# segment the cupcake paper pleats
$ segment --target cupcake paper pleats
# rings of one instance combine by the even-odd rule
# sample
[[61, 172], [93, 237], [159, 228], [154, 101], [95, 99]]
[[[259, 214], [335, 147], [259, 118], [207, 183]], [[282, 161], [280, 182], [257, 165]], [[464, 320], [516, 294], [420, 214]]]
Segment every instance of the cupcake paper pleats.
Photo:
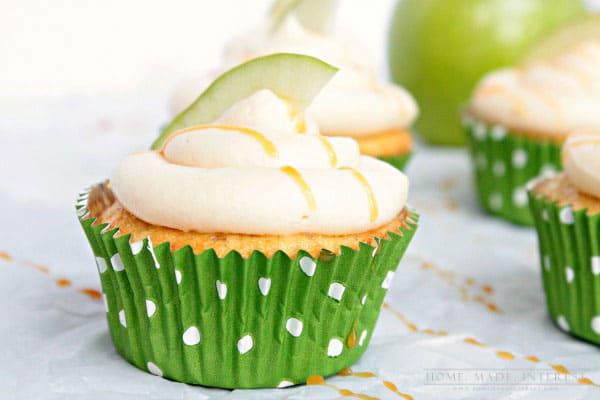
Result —
[[302, 251], [293, 258], [280, 251], [270, 258], [257, 251], [245, 259], [234, 250], [221, 259], [211, 249], [196, 255], [189, 246], [171, 252], [169, 242], [155, 246], [149, 238], [131, 244], [130, 235], [118, 236], [118, 229], [108, 229], [107, 224], [95, 226], [87, 208], [89, 190], [78, 198], [77, 212], [94, 254], [101, 282], [110, 334], [117, 350], [126, 360], [142, 370], [177, 381], [223, 388], [253, 388], [282, 387], [304, 383], [312, 375], [329, 376], [355, 363], [365, 351], [373, 331], [385, 295], [399, 263], [416, 229], [417, 215], [411, 212], [406, 224], [384, 239], [377, 239], [377, 247], [361, 244], [357, 250], [345, 247], [337, 254], [324, 250], [317, 259]]
[[539, 237], [539, 248], [542, 267], [541, 272], [549, 313], [554, 323], [564, 331], [593, 343], [600, 344], [600, 214], [588, 215], [586, 210], [575, 210], [569, 205], [562, 206], [537, 193], [533, 189], [529, 191], [531, 209]]
[[481, 205], [489, 213], [503, 218], [518, 224], [531, 226], [534, 222], [528, 205], [527, 183], [538, 176], [550, 174], [561, 170], [561, 146], [553, 142], [537, 140], [513, 133], [499, 125], [489, 125], [484, 122], [467, 117], [464, 122], [467, 134], [474, 171], [476, 187]]

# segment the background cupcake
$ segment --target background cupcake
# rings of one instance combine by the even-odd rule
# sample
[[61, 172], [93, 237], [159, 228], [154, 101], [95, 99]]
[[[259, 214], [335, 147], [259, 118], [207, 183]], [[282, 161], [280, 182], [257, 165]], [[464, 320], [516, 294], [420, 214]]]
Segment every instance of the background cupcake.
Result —
[[563, 154], [564, 173], [532, 183], [529, 193], [532, 211], [538, 231], [543, 280], [549, 311], [554, 322], [563, 330], [600, 345], [600, 131], [594, 132], [584, 132], [570, 136], [564, 145]]
[[529, 224], [533, 222], [527, 204], [526, 182], [541, 174], [551, 173], [561, 169], [560, 148], [568, 132], [600, 126], [598, 107], [600, 103], [600, 43], [596, 41], [587, 41], [572, 47], [564, 53], [548, 61], [531, 63], [522, 67], [496, 71], [485, 77], [474, 92], [465, 117], [465, 123], [469, 137], [477, 187], [481, 203], [487, 211], [520, 224]]
[[[230, 41], [224, 52], [223, 66], [218, 69], [223, 70], [255, 57], [282, 52], [305, 54], [320, 58], [341, 69], [306, 111], [316, 120], [324, 136], [348, 136], [356, 139], [363, 154], [379, 157], [399, 168], [404, 167], [412, 148], [412, 139], [409, 131], [418, 114], [418, 108], [412, 96], [399, 86], [383, 82], [377, 78], [371, 58], [366, 50], [347, 32], [333, 32], [332, 27], [336, 9], [336, 1], [319, 2], [316, 9], [306, 9], [314, 2], [300, 1], [296, 9], [278, 11], [280, 2], [276, 2], [270, 18], [253, 31], [244, 33]], [[187, 83], [176, 92], [172, 101], [173, 115], [181, 112], [197, 97], [208, 79], [201, 79], [196, 82]], [[305, 13], [312, 13], [310, 18], [303, 17]]]
[[[81, 196], [78, 207], [79, 218], [93, 249], [100, 274], [112, 339], [120, 354], [139, 368], [177, 381], [228, 388], [283, 387], [306, 382], [311, 375], [329, 376], [354, 363], [366, 349], [387, 289], [415, 229], [416, 215], [406, 209], [408, 181], [400, 171], [374, 158], [360, 155], [357, 143], [349, 138], [323, 138], [314, 122], [289, 112], [290, 103], [300, 112], [337, 70], [313, 57], [284, 54], [255, 59], [224, 74], [187, 111], [166, 128], [155, 150], [131, 154], [117, 167], [108, 184], [96, 186]], [[208, 124], [194, 125], [215, 113], [220, 116]], [[307, 122], [301, 132], [298, 120]]]

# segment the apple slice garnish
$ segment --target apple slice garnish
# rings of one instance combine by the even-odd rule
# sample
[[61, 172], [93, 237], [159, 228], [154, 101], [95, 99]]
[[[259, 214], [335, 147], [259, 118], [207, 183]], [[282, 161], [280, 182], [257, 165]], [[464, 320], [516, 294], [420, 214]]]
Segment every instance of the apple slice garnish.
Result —
[[322, 34], [329, 32], [334, 24], [337, 8], [338, 0], [276, 0], [272, 7], [270, 13], [272, 23], [271, 30], [274, 31], [283, 23], [288, 16], [294, 13], [302, 25], [307, 29], [317, 33]]
[[600, 15], [596, 14], [578, 18], [560, 27], [539, 43], [530, 50], [523, 60], [523, 64], [528, 64], [547, 61], [563, 54], [578, 44], [588, 40], [594, 40], [600, 43]]
[[230, 70], [219, 77], [186, 109], [175, 117], [171, 123], [164, 129], [151, 147], [154, 150], [160, 149], [164, 141], [173, 133], [181, 129], [192, 126], [212, 123], [216, 120], [229, 108], [235, 103], [248, 97], [260, 90], [267, 89], [288, 102], [292, 110], [298, 113], [304, 111], [314, 98], [336, 73], [338, 69], [316, 58], [304, 55], [281, 53], [253, 59]]

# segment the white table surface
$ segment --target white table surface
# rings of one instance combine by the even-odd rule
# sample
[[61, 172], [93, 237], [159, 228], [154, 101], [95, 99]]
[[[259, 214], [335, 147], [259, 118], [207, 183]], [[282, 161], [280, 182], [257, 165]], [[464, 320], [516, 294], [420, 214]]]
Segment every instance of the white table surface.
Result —
[[[165, 93], [143, 89], [133, 95], [71, 97], [31, 102], [8, 102], [0, 104], [0, 253], [0, 302], [4, 310], [0, 321], [0, 398], [5, 399], [329, 399], [342, 398], [332, 387], [317, 386], [255, 391], [223, 391], [170, 382], [138, 370], [119, 358], [109, 338], [102, 302], [81, 294], [78, 289], [100, 287], [92, 255], [74, 214], [75, 195], [82, 187], [105, 178], [125, 153], [147, 147], [166, 115]], [[382, 384], [387, 380], [415, 399], [600, 399], [600, 388], [574, 383], [575, 377], [554, 374], [549, 364], [565, 366], [574, 375], [600, 383], [600, 353], [598, 347], [575, 340], [554, 327], [548, 318], [539, 273], [535, 232], [483, 216], [476, 204], [466, 151], [433, 149], [421, 146], [408, 171], [411, 181], [410, 203], [422, 214], [419, 230], [397, 273], [385, 302], [392, 308], [383, 310], [371, 343], [364, 357], [353, 367], [353, 371], [371, 371], [376, 378], [332, 377], [328, 384], [381, 399], [401, 398]], [[524, 369], [535, 373], [540, 386], [525, 384], [466, 386], [455, 383], [445, 386], [429, 384], [425, 370], [444, 368], [455, 372], [488, 374], [490, 368], [518, 378]], [[60, 287], [55, 280], [68, 279], [70, 286]], [[443, 336], [427, 333], [429, 329], [448, 333]], [[465, 343], [471, 337], [486, 346]], [[498, 356], [498, 351], [510, 353], [510, 360]], [[539, 362], [529, 361], [527, 356], [536, 356]], [[543, 379], [536, 374], [548, 372]]]

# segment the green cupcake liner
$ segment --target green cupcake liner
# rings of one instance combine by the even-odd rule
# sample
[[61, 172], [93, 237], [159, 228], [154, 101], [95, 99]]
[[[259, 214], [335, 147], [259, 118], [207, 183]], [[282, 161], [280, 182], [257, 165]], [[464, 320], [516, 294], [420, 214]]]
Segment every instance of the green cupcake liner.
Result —
[[411, 212], [409, 229], [399, 229], [398, 234], [389, 232], [390, 239], [376, 239], [377, 247], [361, 243], [357, 251], [343, 246], [339, 255], [323, 250], [317, 259], [301, 250], [293, 260], [280, 250], [271, 259], [256, 250], [248, 259], [233, 251], [220, 259], [212, 249], [195, 255], [189, 246], [173, 252], [167, 242], [154, 247], [150, 238], [130, 244], [130, 235], [115, 237], [119, 229], [108, 229], [107, 224], [95, 226], [87, 208], [89, 189], [80, 195], [76, 207], [79, 219], [95, 255], [105, 301], [110, 334], [117, 350], [126, 360], [141, 369], [176, 381], [225, 388], [255, 388], [282, 387], [304, 383], [310, 375], [329, 376], [355, 363], [367, 347], [392, 277], [416, 229], [417, 215]]
[[528, 200], [526, 187], [527, 183], [538, 176], [551, 174], [561, 170], [561, 146], [549, 141], [533, 140], [509, 131], [505, 127], [498, 125], [492, 126], [484, 122], [467, 117], [464, 122], [473, 163], [476, 187], [481, 205], [489, 213], [503, 218], [517, 224], [531, 226], [534, 222], [528, 206]]
[[600, 344], [600, 214], [587, 215], [587, 210], [574, 210], [571, 205], [562, 206], [544, 196], [539, 195], [530, 187], [529, 195], [531, 211], [535, 221], [535, 225], [538, 232], [540, 257], [542, 261], [542, 276], [549, 312], [553, 321], [561, 329], [573, 335], [596, 344]]
[[379, 159], [386, 162], [390, 164], [399, 170], [404, 171], [410, 160], [412, 156], [412, 152], [409, 153], [391, 156], [387, 156], [377, 157]]

